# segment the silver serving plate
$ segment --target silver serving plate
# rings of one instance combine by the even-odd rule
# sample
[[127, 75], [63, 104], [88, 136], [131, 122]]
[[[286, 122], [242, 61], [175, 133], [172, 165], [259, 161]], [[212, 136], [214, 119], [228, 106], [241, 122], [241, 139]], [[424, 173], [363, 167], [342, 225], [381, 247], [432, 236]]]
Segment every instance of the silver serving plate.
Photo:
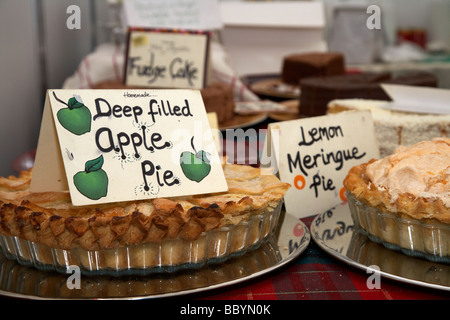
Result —
[[368, 272], [368, 277], [375, 272], [379, 272], [381, 276], [398, 281], [415, 285], [436, 289], [450, 291], [450, 265], [443, 263], [430, 261], [419, 257], [410, 256], [398, 251], [386, 247], [382, 244], [370, 240], [358, 225], [354, 225], [349, 208], [347, 203], [337, 206], [323, 213], [316, 216], [310, 226], [312, 238], [318, 246], [332, 256], [350, 265]]
[[4, 253], [0, 251], [0, 295], [11, 297], [34, 299], [128, 299], [144, 299], [177, 296], [197, 293], [228, 286], [256, 278], [279, 268], [292, 261], [305, 251], [310, 242], [310, 232], [303, 222], [282, 210], [277, 228], [273, 234], [268, 237], [260, 247], [241, 256], [233, 258], [221, 263], [209, 263], [201, 268], [181, 270], [177, 272], [146, 275], [132, 275], [120, 276], [98, 275], [90, 276], [81, 274], [78, 289], [70, 285], [72, 273], [64, 274], [60, 272], [40, 270], [36, 268], [23, 265], [6, 257]]

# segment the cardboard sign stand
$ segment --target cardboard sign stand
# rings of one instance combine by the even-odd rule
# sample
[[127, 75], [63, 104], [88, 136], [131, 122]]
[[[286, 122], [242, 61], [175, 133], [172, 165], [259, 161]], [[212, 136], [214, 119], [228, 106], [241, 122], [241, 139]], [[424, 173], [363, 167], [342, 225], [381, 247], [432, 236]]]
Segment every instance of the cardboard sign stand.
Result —
[[291, 188], [287, 192], [284, 199], [287, 212], [300, 218], [323, 212], [341, 203], [346, 201], [344, 188], [342, 183], [349, 169], [354, 165], [379, 157], [378, 144], [376, 140], [372, 117], [369, 111], [352, 112], [273, 123], [269, 124], [260, 164], [264, 167], [271, 167], [280, 180], [291, 184]]
[[61, 191], [70, 191], [73, 205], [84, 205], [164, 197], [170, 197], [215, 192], [222, 192], [228, 190], [218, 150], [218, 140], [210, 126], [216, 126], [213, 115], [206, 114], [200, 90], [178, 89], [126, 90], [48, 90], [42, 122], [31, 186], [32, 192]]
[[123, 83], [130, 86], [161, 88], [179, 88], [202, 89], [207, 85], [210, 72], [210, 40], [211, 32], [199, 30], [193, 31], [174, 29], [158, 29], [129, 27], [127, 36], [126, 59]]

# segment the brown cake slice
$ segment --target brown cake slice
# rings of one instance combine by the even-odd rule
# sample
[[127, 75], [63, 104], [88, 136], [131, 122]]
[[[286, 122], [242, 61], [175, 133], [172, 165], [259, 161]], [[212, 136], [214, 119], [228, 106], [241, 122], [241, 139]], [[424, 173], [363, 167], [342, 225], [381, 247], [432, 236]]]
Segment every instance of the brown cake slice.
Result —
[[284, 83], [298, 86], [301, 79], [314, 76], [321, 76], [340, 75], [345, 73], [345, 66], [344, 57], [341, 53], [327, 52], [322, 53], [318, 52], [314, 52], [312, 53], [293, 54], [284, 57], [282, 66], [281, 77], [281, 81]]

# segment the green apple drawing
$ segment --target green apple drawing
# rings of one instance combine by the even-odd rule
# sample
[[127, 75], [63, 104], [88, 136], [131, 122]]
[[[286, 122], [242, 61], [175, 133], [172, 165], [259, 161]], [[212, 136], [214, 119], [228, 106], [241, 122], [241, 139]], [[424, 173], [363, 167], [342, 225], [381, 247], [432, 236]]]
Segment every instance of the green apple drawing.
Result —
[[91, 113], [89, 109], [83, 103], [79, 101], [74, 97], [69, 99], [68, 103], [66, 103], [60, 99], [56, 95], [53, 91], [54, 98], [61, 103], [62, 103], [68, 107], [60, 109], [57, 113], [57, 118], [60, 124], [66, 129], [70, 132], [76, 135], [81, 135], [90, 131], [91, 129]]
[[182, 152], [180, 156], [180, 165], [185, 176], [190, 180], [198, 182], [202, 181], [211, 171], [210, 158], [210, 154], [202, 150], [197, 152], [194, 146], [192, 137], [191, 141], [191, 145], [194, 152], [186, 151]]
[[74, 175], [73, 180], [75, 186], [79, 192], [88, 198], [93, 200], [97, 200], [107, 195], [108, 183], [108, 177], [106, 173], [102, 168], [104, 160], [102, 155], [95, 159], [90, 160], [85, 163], [85, 170], [79, 172]]

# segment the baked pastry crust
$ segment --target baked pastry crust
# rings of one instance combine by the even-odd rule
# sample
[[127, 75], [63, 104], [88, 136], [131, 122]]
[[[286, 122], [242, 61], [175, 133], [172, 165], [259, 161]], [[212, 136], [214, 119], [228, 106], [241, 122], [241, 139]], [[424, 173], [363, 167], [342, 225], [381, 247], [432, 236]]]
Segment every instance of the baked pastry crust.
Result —
[[278, 206], [290, 185], [279, 181], [277, 177], [254, 167], [224, 163], [223, 168], [229, 188], [228, 192], [175, 198], [163, 198], [79, 207], [72, 206], [69, 193], [58, 192], [30, 193], [29, 188], [33, 169], [21, 172], [19, 176], [0, 177], [0, 234], [7, 236], [16, 236], [22, 239], [47, 245], [52, 248], [68, 250], [79, 247], [85, 250], [95, 250], [108, 249], [150, 242], [160, 242], [167, 239], [195, 240], [204, 232], [230, 224], [236, 224], [252, 215]]
[[[417, 219], [426, 222], [438, 222], [450, 224], [450, 208], [444, 202], [444, 200], [448, 201], [449, 193], [445, 191], [439, 197], [425, 196], [408, 192], [394, 194], [389, 188], [377, 186], [370, 178], [370, 174], [368, 174], [368, 167], [378, 160], [373, 159], [368, 162], [354, 167], [350, 170], [344, 181], [344, 185], [348, 192], [361, 202], [369, 207], [375, 208], [381, 212], [395, 214], [404, 218]], [[448, 191], [449, 176], [448, 172], [450, 167], [450, 163], [442, 165], [447, 166], [447, 169], [433, 177], [433, 183], [438, 183], [444, 186]], [[450, 148], [450, 139], [446, 138], [435, 138], [432, 142], [436, 144], [441, 144], [446, 148]]]

